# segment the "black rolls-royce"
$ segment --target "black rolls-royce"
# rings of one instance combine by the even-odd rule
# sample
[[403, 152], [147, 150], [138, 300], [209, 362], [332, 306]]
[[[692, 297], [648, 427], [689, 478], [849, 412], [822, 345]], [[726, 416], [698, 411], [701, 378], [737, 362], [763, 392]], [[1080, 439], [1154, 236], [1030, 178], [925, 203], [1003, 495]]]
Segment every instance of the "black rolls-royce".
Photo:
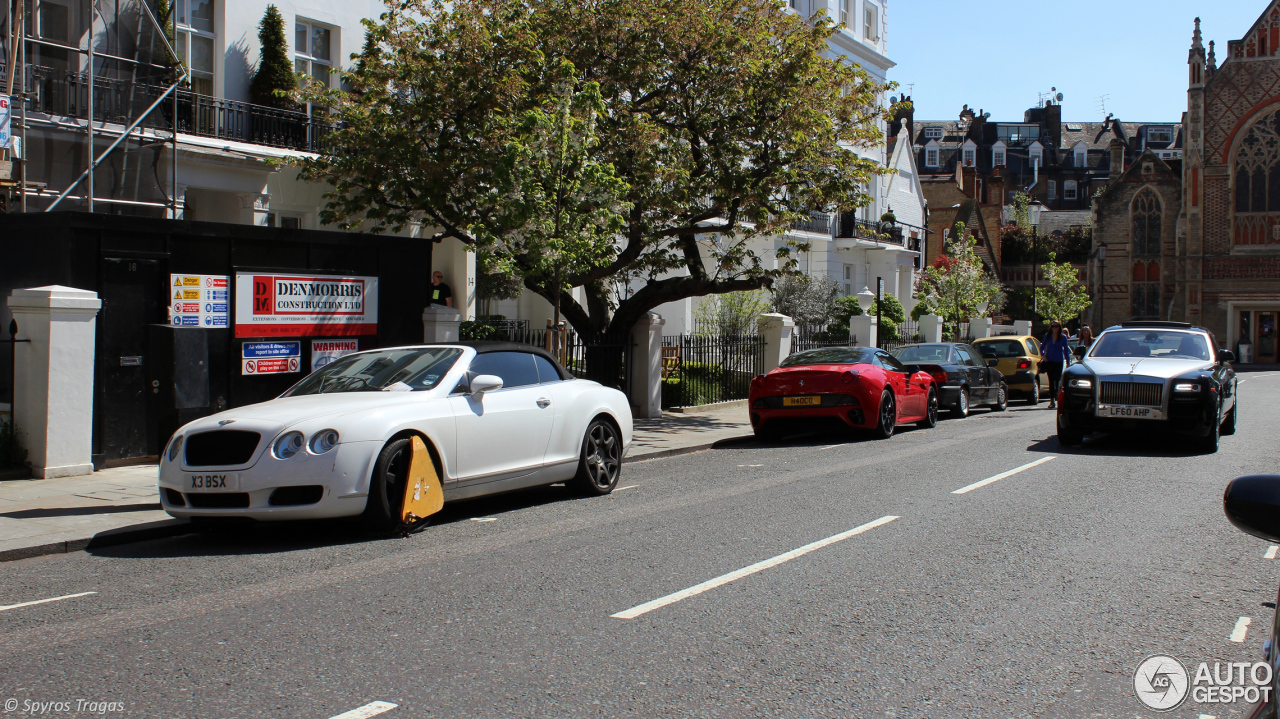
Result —
[[1058, 399], [1057, 437], [1064, 446], [1080, 445], [1086, 433], [1173, 432], [1191, 436], [1205, 452], [1217, 452], [1220, 435], [1233, 435], [1236, 427], [1236, 377], [1230, 363], [1235, 359], [1233, 352], [1218, 348], [1209, 331], [1182, 322], [1128, 322], [1106, 329], [1088, 350], [1077, 349], [1081, 361], [1068, 367], [1062, 375]]

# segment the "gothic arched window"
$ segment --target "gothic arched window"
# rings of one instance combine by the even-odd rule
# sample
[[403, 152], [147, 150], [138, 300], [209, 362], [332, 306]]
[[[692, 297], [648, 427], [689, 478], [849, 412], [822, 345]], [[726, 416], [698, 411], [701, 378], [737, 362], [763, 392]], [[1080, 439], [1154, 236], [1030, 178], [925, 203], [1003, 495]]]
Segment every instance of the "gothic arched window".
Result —
[[1138, 260], [1133, 263], [1131, 279], [1131, 314], [1133, 319], [1161, 319], [1161, 298], [1160, 265], [1158, 261], [1154, 260], [1147, 261]]
[[1233, 201], [1233, 236], [1237, 244], [1262, 244], [1279, 241], [1276, 228], [1280, 228], [1280, 107], [1262, 113], [1244, 133], [1238, 145], [1232, 168], [1234, 186]]
[[1162, 214], [1160, 201], [1156, 194], [1149, 189], [1143, 189], [1136, 196], [1131, 207], [1133, 252], [1133, 256], [1159, 256], [1161, 247]]

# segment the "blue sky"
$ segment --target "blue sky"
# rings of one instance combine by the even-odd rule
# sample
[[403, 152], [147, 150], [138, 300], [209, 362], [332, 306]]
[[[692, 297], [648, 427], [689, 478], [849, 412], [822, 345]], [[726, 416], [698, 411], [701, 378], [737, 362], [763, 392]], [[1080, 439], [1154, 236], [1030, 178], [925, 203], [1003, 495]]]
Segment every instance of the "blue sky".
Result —
[[1177, 122], [1186, 108], [1187, 57], [1195, 17], [1201, 17], [1204, 42], [1217, 41], [1219, 64], [1225, 58], [1227, 41], [1241, 38], [1269, 5], [1269, 0], [1219, 0], [1205, 3], [1186, 0], [1075, 0], [1069, 3], [993, 0], [970, 3], [936, 0], [895, 0], [888, 5], [888, 54], [897, 64], [888, 77], [902, 85], [894, 94], [903, 95], [911, 84], [917, 119], [955, 120], [964, 104], [990, 112], [994, 121], [1021, 121], [1024, 110], [1037, 104], [1038, 94], [1054, 87], [1064, 95], [1063, 120], [1100, 121], [1098, 97], [1107, 94], [1106, 111], [1125, 121]]

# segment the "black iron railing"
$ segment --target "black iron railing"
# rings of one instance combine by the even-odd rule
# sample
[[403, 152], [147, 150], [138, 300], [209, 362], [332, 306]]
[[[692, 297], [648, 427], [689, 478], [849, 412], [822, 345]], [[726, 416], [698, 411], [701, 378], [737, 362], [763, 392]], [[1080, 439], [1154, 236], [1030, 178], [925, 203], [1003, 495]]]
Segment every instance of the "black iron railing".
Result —
[[[326, 136], [334, 129], [333, 125], [298, 110], [279, 109], [199, 94], [188, 90], [177, 90], [177, 131], [198, 136], [313, 152], [321, 151]], [[88, 74], [38, 66], [29, 66], [26, 75], [29, 112], [84, 119], [88, 113]], [[125, 125], [142, 114], [165, 90], [160, 85], [108, 77], [94, 77], [94, 121]], [[141, 123], [143, 127], [168, 130], [174, 126], [174, 104], [167, 99]]]
[[807, 219], [797, 220], [791, 223], [791, 228], [795, 230], [803, 231], [827, 235], [831, 235], [831, 218], [829, 214], [816, 212], [809, 212]]
[[[765, 342], [760, 335], [680, 335], [663, 337], [664, 355], [673, 355], [673, 366], [663, 381], [662, 403], [664, 407], [695, 406], [749, 398], [751, 378], [763, 373]], [[675, 348], [669, 354], [665, 348]]]
[[499, 331], [497, 339], [540, 347], [549, 350], [575, 376], [625, 391], [629, 385], [628, 374], [631, 362], [632, 343], [629, 334], [603, 334], [584, 336], [569, 328], [561, 330], [549, 329], [529, 329], [526, 321], [523, 327], [511, 325]]
[[859, 218], [852, 212], [847, 212], [840, 215], [835, 238], [846, 238], [863, 239], [902, 246], [904, 242], [902, 228], [894, 223], [869, 221]]

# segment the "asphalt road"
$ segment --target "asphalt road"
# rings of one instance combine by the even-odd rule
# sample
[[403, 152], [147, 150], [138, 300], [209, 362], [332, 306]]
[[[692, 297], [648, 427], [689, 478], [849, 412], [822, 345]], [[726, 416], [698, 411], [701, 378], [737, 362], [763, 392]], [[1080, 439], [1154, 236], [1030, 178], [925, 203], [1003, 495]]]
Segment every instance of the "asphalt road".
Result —
[[[371, 541], [341, 524], [289, 525], [218, 536], [196, 535], [0, 564], [0, 604], [9, 605], [87, 592], [94, 594], [9, 609], [0, 606], [0, 702], [17, 699], [16, 716], [32, 715], [32, 703], [66, 702], [43, 716], [98, 716], [327, 719], [378, 702], [397, 705], [379, 717], [973, 717], [1147, 717], [1133, 695], [1133, 670], [1149, 654], [1170, 654], [1186, 663], [1257, 660], [1273, 614], [1280, 560], [1264, 558], [1269, 544], [1239, 533], [1222, 517], [1221, 492], [1239, 474], [1276, 470], [1280, 373], [1243, 375], [1239, 432], [1215, 455], [1190, 454], [1181, 443], [1100, 438], [1065, 452], [1053, 437], [1053, 412], [1015, 404], [1007, 411], [944, 421], [934, 430], [906, 429], [888, 441], [810, 435], [767, 446], [739, 446], [625, 465], [620, 490], [608, 498], [573, 499], [559, 486], [448, 506], [437, 525], [411, 538]], [[1167, 717], [1242, 717], [1244, 708], [1188, 703]], [[957, 490], [1038, 461], [1037, 465], [958, 495]], [[1229, 639], [1243, 616], [1251, 620], [1240, 643]], [[76, 702], [122, 702], [106, 711]]]

